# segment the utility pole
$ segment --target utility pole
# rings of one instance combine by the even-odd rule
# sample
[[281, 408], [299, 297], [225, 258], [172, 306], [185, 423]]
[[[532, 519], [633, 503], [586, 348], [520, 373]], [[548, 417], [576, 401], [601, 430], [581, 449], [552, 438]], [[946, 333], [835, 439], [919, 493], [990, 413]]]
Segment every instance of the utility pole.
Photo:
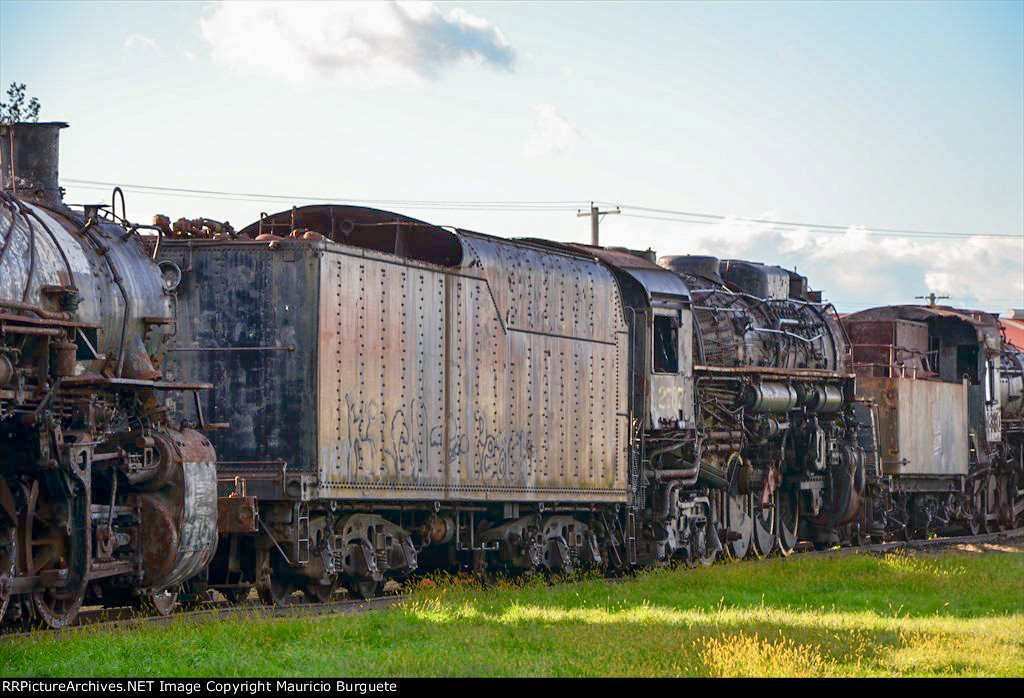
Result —
[[617, 214], [621, 212], [618, 206], [613, 210], [599, 211], [598, 207], [592, 201], [589, 213], [577, 210], [577, 217], [591, 216], [591, 245], [595, 247], [599, 246], [599, 226], [600, 216], [608, 214]]
[[934, 302], [938, 299], [947, 299], [951, 297], [947, 296], [937, 296], [933, 291], [929, 295], [925, 296], [915, 296], [916, 299], [929, 299], [929, 306], [935, 307], [936, 303]]

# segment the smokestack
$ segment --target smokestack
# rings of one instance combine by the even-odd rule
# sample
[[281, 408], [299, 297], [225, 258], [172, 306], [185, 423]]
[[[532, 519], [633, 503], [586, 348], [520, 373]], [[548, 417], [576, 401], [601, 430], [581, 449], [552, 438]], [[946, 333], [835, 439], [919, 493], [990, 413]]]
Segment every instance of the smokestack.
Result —
[[49, 206], [62, 206], [62, 192], [58, 183], [59, 130], [69, 125], [63, 122], [51, 122], [35, 123], [20, 122], [0, 124], [0, 188], [5, 192]]

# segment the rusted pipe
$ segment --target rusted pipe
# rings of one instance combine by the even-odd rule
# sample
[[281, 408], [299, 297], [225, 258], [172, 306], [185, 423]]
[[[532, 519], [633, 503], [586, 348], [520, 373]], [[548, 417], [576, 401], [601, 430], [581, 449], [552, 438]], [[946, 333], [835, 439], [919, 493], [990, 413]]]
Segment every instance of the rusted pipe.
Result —
[[64, 320], [70, 319], [70, 313], [59, 311], [49, 311], [41, 307], [31, 303], [5, 300], [0, 300], [0, 307], [4, 307], [32, 312], [45, 319]]
[[0, 334], [4, 334], [9, 333], [36, 336], [60, 337], [64, 336], [64, 331], [55, 328], [37, 327], [18, 325], [9, 325], [0, 323]]

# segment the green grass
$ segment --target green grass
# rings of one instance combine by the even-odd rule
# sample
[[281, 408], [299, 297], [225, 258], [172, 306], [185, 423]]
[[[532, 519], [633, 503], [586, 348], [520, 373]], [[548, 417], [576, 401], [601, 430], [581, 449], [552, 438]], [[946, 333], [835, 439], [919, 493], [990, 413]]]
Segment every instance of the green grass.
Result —
[[593, 578], [577, 584], [550, 587], [538, 582], [524, 587], [483, 590], [453, 584], [418, 590], [402, 607], [363, 615], [338, 615], [311, 619], [245, 620], [114, 632], [87, 630], [62, 638], [19, 639], [0, 643], [0, 676], [19, 676], [525, 676], [745, 676], [895, 675], [1024, 676], [1024, 552], [984, 555], [866, 556], [762, 561], [756, 564], [720, 564], [708, 569], [652, 571], [617, 585]]

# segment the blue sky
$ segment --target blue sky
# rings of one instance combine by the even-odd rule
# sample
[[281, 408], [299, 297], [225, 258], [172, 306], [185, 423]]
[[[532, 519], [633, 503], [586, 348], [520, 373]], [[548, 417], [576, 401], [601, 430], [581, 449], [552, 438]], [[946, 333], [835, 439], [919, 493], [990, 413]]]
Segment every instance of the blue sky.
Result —
[[[86, 188], [82, 181], [369, 201], [567, 202], [543, 208], [381, 204], [426, 220], [505, 235], [588, 241], [589, 223], [574, 212], [591, 199], [623, 206], [624, 214], [603, 219], [602, 243], [656, 249], [662, 254], [703, 253], [795, 266], [843, 310], [912, 299], [932, 289], [952, 296], [955, 303], [997, 310], [1024, 304], [1024, 2], [913, 3], [425, 3], [409, 6], [327, 3], [28, 3], [3, 0], [0, 4], [0, 85], [24, 81], [43, 104], [42, 119], [65, 120], [61, 170], [69, 202], [107, 200], [110, 187]], [[239, 226], [291, 202], [157, 195], [127, 188], [129, 217], [145, 221], [154, 213], [227, 219]], [[805, 229], [732, 219], [700, 224], [627, 206], [841, 226], [840, 230]], [[876, 234], [879, 228], [1010, 236], [939, 238]]]

